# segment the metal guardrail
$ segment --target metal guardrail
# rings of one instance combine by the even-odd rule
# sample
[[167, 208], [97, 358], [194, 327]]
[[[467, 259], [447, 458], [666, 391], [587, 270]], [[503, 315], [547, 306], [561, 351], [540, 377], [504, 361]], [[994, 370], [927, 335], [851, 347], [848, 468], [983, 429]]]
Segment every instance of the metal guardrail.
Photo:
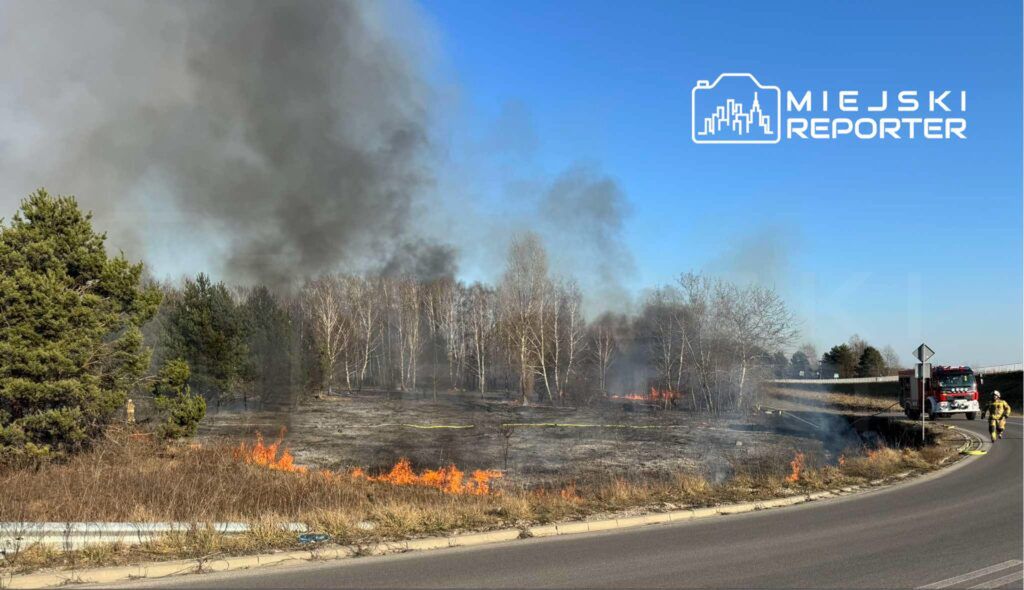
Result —
[[[7, 553], [21, 550], [36, 545], [42, 545], [70, 550], [76, 550], [88, 545], [111, 544], [135, 545], [155, 540], [163, 535], [196, 531], [213, 531], [223, 534], [236, 534], [248, 532], [251, 527], [245, 523], [229, 522], [201, 524], [174, 522], [154, 523], [107, 522], [0, 522], [0, 551]], [[286, 523], [281, 526], [283, 531], [299, 533], [308, 532], [306, 525], [299, 523]]]
[[1010, 364], [985, 367], [979, 367], [973, 371], [977, 374], [986, 375], [1011, 373], [1024, 371], [1024, 363], [1018, 363], [1014, 364]]
[[[772, 383], [787, 384], [854, 384], [877, 383], [893, 383], [898, 381], [898, 376], [892, 375], [891, 376], [856, 378], [810, 379], [780, 379], [768, 380]], [[1024, 368], [1024, 363], [1000, 365], [985, 367], [979, 367], [974, 369], [974, 374], [987, 375], [1004, 374], [1016, 372], [1021, 372]]]
[[898, 382], [898, 376], [884, 376], [882, 377], [848, 378], [818, 379], [780, 379], [768, 380], [772, 383], [789, 384], [836, 384], [881, 383]]

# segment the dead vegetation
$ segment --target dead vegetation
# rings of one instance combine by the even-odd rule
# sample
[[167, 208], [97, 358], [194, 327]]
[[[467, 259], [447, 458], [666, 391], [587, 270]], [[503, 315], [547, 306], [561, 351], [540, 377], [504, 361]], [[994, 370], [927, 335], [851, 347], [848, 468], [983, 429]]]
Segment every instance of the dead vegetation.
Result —
[[803, 389], [774, 386], [767, 391], [765, 404], [770, 405], [778, 405], [786, 409], [832, 410], [847, 413], [861, 413], [878, 412], [888, 410], [897, 410], [895, 398], [879, 397], [822, 391], [812, 391]]
[[[185, 445], [163, 446], [126, 436], [118, 436], [64, 463], [0, 474], [5, 500], [0, 506], [0, 521], [179, 521], [197, 524], [192, 530], [138, 546], [103, 546], [68, 552], [42, 547], [29, 548], [3, 561], [2, 573], [17, 573], [49, 566], [70, 568], [127, 563], [150, 559], [196, 558], [300, 547], [295, 534], [280, 531], [283, 522], [304, 522], [311, 530], [329, 534], [333, 542], [350, 545], [370, 544], [384, 540], [543, 523], [610, 512], [667, 509], [760, 499], [871, 481], [909, 470], [933, 468], [951, 455], [949, 447], [931, 447], [924, 450], [852, 449], [835, 465], [809, 457], [794, 471], [794, 456], [761, 456], [734, 460], [731, 476], [717, 483], [705, 473], [689, 471], [635, 479], [596, 472], [528, 488], [502, 479], [487, 495], [450, 494], [435, 488], [387, 483], [358, 477], [327, 477], [321, 471], [287, 472], [237, 460], [228, 447]], [[244, 521], [253, 527], [247, 534], [224, 535], [204, 529], [203, 522]]]

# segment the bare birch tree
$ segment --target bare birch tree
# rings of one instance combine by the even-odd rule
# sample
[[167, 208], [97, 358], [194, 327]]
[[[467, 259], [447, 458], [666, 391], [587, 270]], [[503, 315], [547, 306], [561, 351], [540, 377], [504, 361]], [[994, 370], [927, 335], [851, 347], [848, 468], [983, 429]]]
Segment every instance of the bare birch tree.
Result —
[[470, 287], [468, 293], [468, 327], [469, 341], [478, 391], [482, 394], [486, 392], [487, 386], [488, 367], [495, 338], [497, 319], [497, 312], [495, 308], [496, 299], [495, 292], [491, 289], [478, 283]]
[[589, 348], [596, 367], [598, 386], [603, 396], [608, 396], [608, 373], [618, 353], [618, 343], [615, 316], [606, 312], [591, 324], [591, 344]]
[[308, 282], [303, 290], [301, 301], [303, 311], [311, 328], [312, 334], [320, 356], [323, 380], [322, 387], [325, 392], [329, 392], [335, 383], [336, 370], [339, 360], [347, 351], [351, 335], [351, 330], [343, 309], [344, 297], [344, 290], [341, 279], [335, 275], [328, 275]]
[[510, 360], [518, 375], [518, 386], [522, 403], [528, 403], [538, 365], [535, 353], [535, 334], [538, 329], [538, 318], [547, 282], [548, 265], [546, 253], [537, 235], [531, 232], [514, 238], [508, 254], [507, 267], [499, 288], [499, 296], [502, 324], [509, 342]]

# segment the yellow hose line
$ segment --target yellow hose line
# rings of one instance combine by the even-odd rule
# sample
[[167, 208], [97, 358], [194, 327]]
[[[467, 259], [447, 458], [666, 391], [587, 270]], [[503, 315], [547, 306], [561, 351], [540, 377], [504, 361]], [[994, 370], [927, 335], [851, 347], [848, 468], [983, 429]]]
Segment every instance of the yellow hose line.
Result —
[[546, 428], [558, 427], [569, 428], [612, 428], [635, 429], [648, 429], [671, 428], [677, 427], [677, 425], [639, 425], [617, 424], [588, 424], [566, 423], [502, 423], [501, 427], [516, 428], [523, 427]]
[[422, 424], [400, 423], [386, 423], [384, 424], [372, 425], [367, 427], [374, 428], [397, 427], [402, 427], [418, 429], [470, 429], [475, 428], [475, 425], [438, 425]]
[[[565, 423], [502, 423], [500, 427], [511, 428], [606, 428], [631, 429], [651, 429], [674, 428], [681, 427], [677, 425], [645, 425], [611, 424]], [[366, 426], [370, 428], [378, 428], [399, 427], [419, 429], [473, 429], [476, 425], [441, 425], [398, 423], [386, 423]]]

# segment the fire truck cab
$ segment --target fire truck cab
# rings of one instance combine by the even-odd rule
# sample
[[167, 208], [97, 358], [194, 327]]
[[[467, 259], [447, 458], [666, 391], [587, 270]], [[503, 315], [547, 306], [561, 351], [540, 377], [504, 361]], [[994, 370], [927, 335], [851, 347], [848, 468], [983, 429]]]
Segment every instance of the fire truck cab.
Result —
[[922, 379], [916, 378], [914, 370], [900, 371], [899, 376], [899, 401], [906, 415], [912, 419], [920, 418], [923, 404], [924, 411], [930, 419], [963, 412], [968, 420], [976, 419], [980, 410], [977, 380], [971, 368], [967, 366], [937, 366], [932, 369], [930, 378]]

